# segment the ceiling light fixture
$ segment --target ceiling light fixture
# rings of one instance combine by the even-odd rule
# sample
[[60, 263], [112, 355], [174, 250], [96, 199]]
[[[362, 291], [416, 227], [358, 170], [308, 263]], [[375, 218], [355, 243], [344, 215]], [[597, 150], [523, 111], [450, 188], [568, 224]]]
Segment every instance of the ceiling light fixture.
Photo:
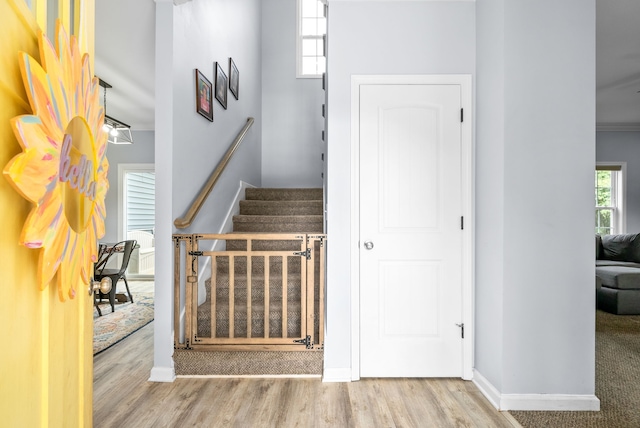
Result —
[[105, 118], [103, 128], [104, 132], [108, 132], [108, 142], [114, 144], [133, 144], [133, 140], [131, 132], [130, 126], [106, 114], [107, 110], [106, 94], [108, 88], [112, 88], [112, 85], [99, 78], [99, 83], [104, 89], [104, 104]]

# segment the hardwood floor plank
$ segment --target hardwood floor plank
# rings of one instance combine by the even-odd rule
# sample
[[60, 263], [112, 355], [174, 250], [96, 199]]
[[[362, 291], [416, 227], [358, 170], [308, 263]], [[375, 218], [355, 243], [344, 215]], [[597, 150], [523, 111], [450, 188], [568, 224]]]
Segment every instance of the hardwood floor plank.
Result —
[[368, 379], [357, 382], [352, 382], [348, 384], [347, 389], [349, 393], [350, 402], [355, 426], [370, 427], [391, 427], [395, 426], [388, 406], [381, 393], [379, 380], [375, 379]]
[[322, 383], [320, 379], [280, 378], [178, 378], [174, 383], [153, 383], [147, 381], [153, 364], [153, 322], [94, 358], [94, 427], [106, 427], [239, 427], [278, 428], [301, 427], [376, 427], [482, 427], [511, 428], [519, 426], [494, 408], [472, 383], [456, 379], [365, 379], [349, 383]]
[[317, 392], [315, 395], [316, 399], [313, 406], [313, 426], [324, 427], [348, 427], [355, 426], [351, 404], [350, 406], [348, 383], [322, 383], [312, 385]]

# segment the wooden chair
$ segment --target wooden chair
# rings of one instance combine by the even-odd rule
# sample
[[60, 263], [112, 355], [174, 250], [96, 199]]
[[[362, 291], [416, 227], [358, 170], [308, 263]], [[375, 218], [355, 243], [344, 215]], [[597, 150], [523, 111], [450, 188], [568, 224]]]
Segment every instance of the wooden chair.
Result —
[[[108, 295], [109, 300], [113, 313], [115, 309], [116, 284], [120, 279], [124, 280], [129, 299], [133, 304], [133, 299], [128, 284], [125, 273], [132, 253], [137, 244], [136, 240], [125, 240], [117, 243], [107, 249], [106, 254], [96, 265], [94, 269], [94, 280], [99, 281], [105, 277], [110, 277], [112, 282], [112, 287]], [[107, 268], [110, 259], [113, 257], [115, 258], [117, 254], [122, 254], [122, 260], [119, 268]], [[105, 295], [100, 292], [97, 292], [100, 302]]]

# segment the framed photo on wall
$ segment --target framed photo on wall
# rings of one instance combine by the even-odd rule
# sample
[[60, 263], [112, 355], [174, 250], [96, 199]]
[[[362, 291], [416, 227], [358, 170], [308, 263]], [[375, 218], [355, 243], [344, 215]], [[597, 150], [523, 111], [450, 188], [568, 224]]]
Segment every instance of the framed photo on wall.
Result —
[[196, 93], [196, 111], [213, 123], [212, 89], [212, 83], [197, 69], [195, 69]]
[[220, 103], [224, 109], [227, 109], [227, 95], [228, 81], [227, 77], [222, 68], [219, 62], [216, 62], [215, 81], [215, 97]]
[[231, 92], [234, 96], [237, 101], [239, 98], [239, 72], [232, 58], [229, 58], [229, 88]]

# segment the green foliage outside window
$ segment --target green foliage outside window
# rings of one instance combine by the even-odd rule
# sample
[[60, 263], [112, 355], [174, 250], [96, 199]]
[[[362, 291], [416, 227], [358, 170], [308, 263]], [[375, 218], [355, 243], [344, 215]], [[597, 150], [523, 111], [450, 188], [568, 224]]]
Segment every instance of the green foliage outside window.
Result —
[[596, 221], [595, 223], [596, 233], [601, 234], [611, 234], [612, 225], [611, 221], [614, 202], [612, 198], [612, 171], [600, 170], [596, 170], [595, 179], [595, 202], [596, 208], [601, 207], [611, 207], [607, 209], [596, 209]]

